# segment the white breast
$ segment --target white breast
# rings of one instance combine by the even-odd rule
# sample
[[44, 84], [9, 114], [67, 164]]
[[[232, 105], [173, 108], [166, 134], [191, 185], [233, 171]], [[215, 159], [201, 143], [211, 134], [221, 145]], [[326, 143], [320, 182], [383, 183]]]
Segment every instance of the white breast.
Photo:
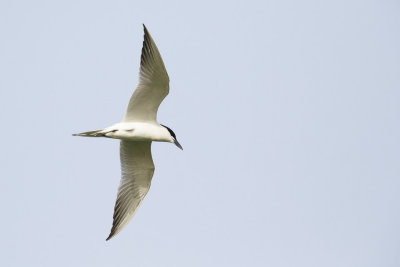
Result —
[[149, 123], [145, 122], [121, 122], [105, 129], [104, 130], [107, 137], [124, 140], [139, 141], [158, 141], [171, 142], [173, 141], [167, 129], [153, 122]]

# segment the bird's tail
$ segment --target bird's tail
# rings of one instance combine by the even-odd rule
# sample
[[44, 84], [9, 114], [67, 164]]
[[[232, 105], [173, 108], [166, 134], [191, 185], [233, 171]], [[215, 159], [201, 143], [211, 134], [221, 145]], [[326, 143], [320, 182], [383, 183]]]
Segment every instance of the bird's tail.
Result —
[[90, 137], [104, 137], [104, 133], [102, 133], [102, 130], [96, 130], [94, 131], [83, 132], [81, 133], [73, 134], [73, 136], [77, 136]]

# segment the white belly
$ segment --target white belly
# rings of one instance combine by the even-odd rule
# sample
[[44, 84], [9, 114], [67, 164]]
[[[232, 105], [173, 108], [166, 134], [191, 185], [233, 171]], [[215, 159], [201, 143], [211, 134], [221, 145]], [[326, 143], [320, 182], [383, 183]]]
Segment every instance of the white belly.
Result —
[[155, 123], [137, 122], [132, 123], [128, 123], [122, 122], [124, 123], [119, 123], [105, 129], [101, 132], [104, 132], [106, 137], [124, 140], [139, 141], [158, 141], [171, 142], [172, 139], [168, 131], [163, 127]]

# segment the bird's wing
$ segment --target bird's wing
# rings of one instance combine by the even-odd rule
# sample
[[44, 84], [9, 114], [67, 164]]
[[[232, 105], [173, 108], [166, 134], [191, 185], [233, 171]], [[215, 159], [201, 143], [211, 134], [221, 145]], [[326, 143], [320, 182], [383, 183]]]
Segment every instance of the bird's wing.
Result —
[[130, 99], [125, 117], [123, 121], [127, 122], [132, 121], [156, 121], [158, 107], [162, 101], [169, 93], [169, 78], [162, 59], [157, 47], [147, 29], [144, 25], [144, 38], [142, 50], [139, 77], [139, 83], [136, 88]]
[[154, 166], [151, 154], [151, 142], [139, 141], [134, 142], [128, 141], [120, 141], [120, 152], [121, 170], [122, 176], [118, 190], [118, 194], [114, 210], [113, 221], [111, 232], [107, 239], [108, 240], [121, 231], [126, 226], [133, 216], [144, 198], [150, 187], [151, 181], [154, 171]]

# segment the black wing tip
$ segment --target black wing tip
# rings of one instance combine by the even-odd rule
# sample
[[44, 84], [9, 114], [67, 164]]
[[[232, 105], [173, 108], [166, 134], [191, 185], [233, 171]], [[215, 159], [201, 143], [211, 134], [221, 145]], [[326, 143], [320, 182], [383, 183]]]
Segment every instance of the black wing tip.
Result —
[[[145, 49], [146, 44], [147, 44], [149, 45], [146, 45], [150, 47], [152, 38], [151, 37], [150, 33], [149, 32], [144, 24], [142, 24], [144, 29], [144, 37], [143, 42], [142, 53], [144, 48]], [[142, 54], [143, 56], [143, 53]]]
[[148, 30], [144, 23], [142, 24], [143, 26], [143, 28], [146, 35], [149, 34]]
[[115, 233], [112, 231], [106, 239], [106, 241], [108, 241], [113, 237]]

